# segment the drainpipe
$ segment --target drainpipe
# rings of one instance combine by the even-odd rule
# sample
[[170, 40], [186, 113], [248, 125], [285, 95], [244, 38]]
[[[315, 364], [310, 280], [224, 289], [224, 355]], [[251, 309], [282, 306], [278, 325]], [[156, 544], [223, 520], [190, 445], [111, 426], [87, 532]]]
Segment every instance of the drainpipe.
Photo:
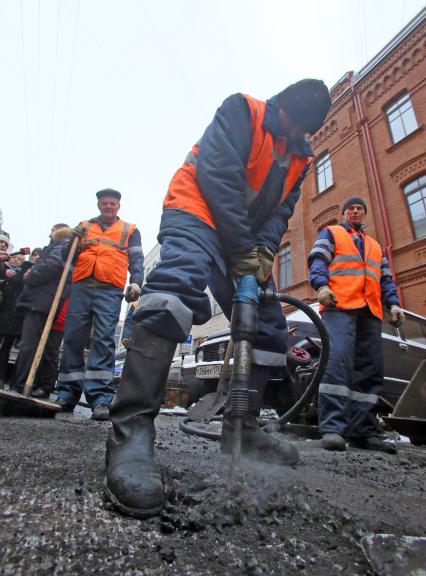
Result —
[[[367, 157], [370, 170], [378, 203], [381, 222], [383, 228], [385, 241], [384, 252], [388, 260], [391, 272], [395, 279], [395, 272], [392, 251], [392, 240], [389, 222], [386, 211], [383, 189], [380, 180], [378, 168], [371, 138], [369, 126], [366, 118], [364, 112], [361, 98], [356, 89], [353, 79], [353, 71], [350, 74], [351, 89], [358, 122], [361, 128], [367, 153]], [[397, 290], [401, 305], [403, 306], [402, 292], [397, 284]]]

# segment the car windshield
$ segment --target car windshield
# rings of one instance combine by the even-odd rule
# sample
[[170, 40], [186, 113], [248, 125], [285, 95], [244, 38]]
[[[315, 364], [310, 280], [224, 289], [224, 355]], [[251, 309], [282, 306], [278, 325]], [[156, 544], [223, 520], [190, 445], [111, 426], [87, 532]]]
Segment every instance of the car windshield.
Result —
[[[311, 322], [311, 321], [308, 317], [302, 310], [299, 309], [285, 316], [287, 321], [300, 322]], [[319, 315], [319, 303], [315, 303], [310, 305], [310, 307], [313, 311]]]

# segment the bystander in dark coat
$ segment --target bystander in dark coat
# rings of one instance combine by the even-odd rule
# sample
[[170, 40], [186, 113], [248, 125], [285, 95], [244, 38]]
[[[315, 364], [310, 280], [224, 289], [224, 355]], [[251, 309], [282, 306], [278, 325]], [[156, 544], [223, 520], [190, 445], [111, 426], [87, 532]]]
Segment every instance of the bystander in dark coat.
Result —
[[23, 289], [23, 277], [28, 265], [24, 256], [19, 254], [11, 257], [4, 265], [1, 272], [2, 280], [2, 302], [0, 308], [0, 338], [2, 338], [0, 349], [0, 387], [8, 380], [8, 366], [10, 351], [15, 342], [20, 336], [22, 329], [24, 313], [22, 310], [17, 310], [16, 305]]
[[[14, 375], [12, 381], [12, 390], [22, 393], [34, 356], [64, 268], [64, 262], [62, 252], [71, 234], [71, 230], [66, 224], [57, 224], [52, 227], [50, 236], [51, 240], [48, 246], [44, 248], [42, 254], [37, 262], [25, 276], [25, 284], [23, 294], [18, 305], [25, 313], [22, 335]], [[41, 366], [51, 358], [57, 358], [57, 350], [50, 347], [58, 347], [57, 340], [48, 339], [45, 349]], [[60, 311], [65, 300], [69, 289], [69, 282], [66, 283], [57, 311]]]

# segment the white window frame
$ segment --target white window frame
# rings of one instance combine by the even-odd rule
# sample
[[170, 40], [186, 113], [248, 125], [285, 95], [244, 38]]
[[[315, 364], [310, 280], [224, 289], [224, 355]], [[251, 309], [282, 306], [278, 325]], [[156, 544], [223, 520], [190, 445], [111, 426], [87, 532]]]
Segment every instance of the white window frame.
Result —
[[330, 154], [327, 152], [318, 159], [316, 163], [316, 174], [318, 194], [320, 194], [329, 188], [333, 185], [333, 177], [331, 159]]
[[278, 256], [278, 289], [283, 290], [290, 287], [292, 284], [292, 253], [291, 246], [288, 242], [280, 248]]
[[410, 95], [406, 92], [385, 109], [389, 128], [391, 134], [393, 145], [404, 139], [418, 128], [418, 125]]
[[424, 216], [421, 220], [426, 219], [426, 174], [423, 174], [407, 183], [404, 187], [404, 192], [415, 238], [420, 239], [426, 237], [426, 229], [423, 233], [419, 231], [419, 226], [415, 224], [417, 219], [413, 217], [413, 206], [422, 207]]

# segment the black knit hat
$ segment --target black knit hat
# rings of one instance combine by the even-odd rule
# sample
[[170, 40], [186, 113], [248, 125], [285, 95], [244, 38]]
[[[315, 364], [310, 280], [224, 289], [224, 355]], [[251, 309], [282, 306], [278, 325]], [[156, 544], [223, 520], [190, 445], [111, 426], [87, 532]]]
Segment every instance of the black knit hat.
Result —
[[331, 106], [331, 100], [328, 89], [323, 81], [315, 79], [303, 79], [289, 86], [277, 95], [278, 102], [284, 108], [291, 120], [302, 127], [306, 133], [314, 134], [322, 125]]
[[355, 204], [364, 206], [365, 213], [367, 213], [367, 206], [365, 202], [362, 198], [355, 196], [352, 197], [348, 198], [344, 203], [342, 207], [342, 215], [343, 215], [346, 209], [350, 206]]
[[110, 196], [115, 198], [119, 200], [121, 199], [121, 194], [119, 191], [109, 188], [98, 191], [96, 194], [97, 198], [99, 199], [104, 196]]

